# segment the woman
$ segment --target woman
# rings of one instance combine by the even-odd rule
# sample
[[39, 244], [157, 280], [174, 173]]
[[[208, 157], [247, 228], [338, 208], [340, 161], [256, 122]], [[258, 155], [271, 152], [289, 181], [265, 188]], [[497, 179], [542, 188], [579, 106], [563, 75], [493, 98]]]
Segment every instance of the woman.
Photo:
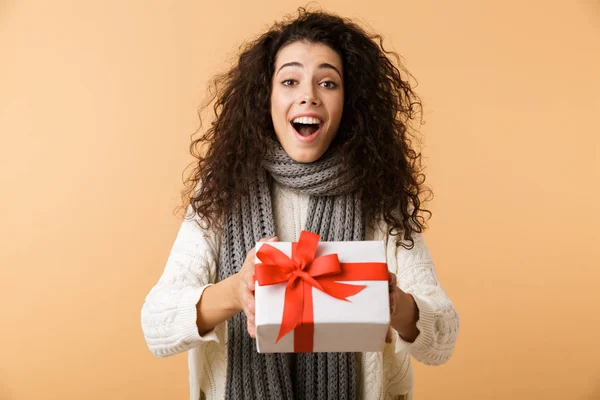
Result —
[[[160, 357], [189, 351], [191, 398], [226, 399], [365, 399], [412, 398], [412, 372], [410, 357], [429, 365], [443, 364], [452, 354], [459, 327], [459, 317], [436, 278], [432, 260], [421, 235], [428, 211], [422, 208], [420, 198], [425, 191], [419, 155], [412, 147], [407, 124], [416, 114], [420, 104], [407, 81], [403, 79], [383, 48], [356, 24], [334, 15], [300, 9], [298, 17], [278, 23], [243, 49], [236, 66], [216, 80], [215, 122], [205, 135], [192, 143], [192, 152], [199, 160], [188, 183], [189, 207], [160, 280], [151, 290], [142, 309], [142, 327], [151, 352]], [[318, 233], [324, 241], [381, 240], [385, 242], [390, 276], [391, 327], [383, 353], [333, 353], [257, 354], [254, 337], [254, 244], [260, 240], [296, 241], [301, 229]], [[206, 155], [198, 154], [199, 146], [205, 146]]]

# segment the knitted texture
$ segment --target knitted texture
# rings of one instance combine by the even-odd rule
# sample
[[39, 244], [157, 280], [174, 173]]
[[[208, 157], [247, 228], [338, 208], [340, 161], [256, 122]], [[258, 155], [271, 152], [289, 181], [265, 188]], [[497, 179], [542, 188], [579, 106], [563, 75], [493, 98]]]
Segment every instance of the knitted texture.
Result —
[[[339, 156], [327, 153], [321, 160], [309, 164], [297, 163], [291, 159], [279, 144], [273, 144], [263, 163], [264, 171], [256, 177], [256, 182], [249, 194], [235, 202], [235, 211], [226, 217], [220, 249], [219, 281], [239, 272], [247, 254], [262, 237], [275, 237], [272, 205], [268, 183], [267, 173], [282, 186], [310, 195], [306, 226], [307, 230], [320, 234], [323, 241], [350, 241], [365, 240], [365, 231], [361, 202], [352, 179], [346, 173]], [[256, 348], [256, 342], [247, 334], [245, 313], [239, 313], [230, 319], [228, 325], [228, 364], [226, 390], [226, 399], [273, 399], [320, 400], [345, 399], [352, 400], [356, 398], [356, 375], [355, 354], [348, 353], [258, 354]]]

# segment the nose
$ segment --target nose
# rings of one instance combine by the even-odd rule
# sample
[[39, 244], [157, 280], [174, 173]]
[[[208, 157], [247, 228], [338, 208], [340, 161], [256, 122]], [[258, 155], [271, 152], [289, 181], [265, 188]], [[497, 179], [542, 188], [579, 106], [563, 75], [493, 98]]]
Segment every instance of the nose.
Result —
[[320, 101], [316, 95], [312, 85], [307, 85], [307, 87], [302, 91], [300, 96], [299, 99], [299, 104], [304, 105], [304, 104], [308, 104], [316, 106], [320, 106]]

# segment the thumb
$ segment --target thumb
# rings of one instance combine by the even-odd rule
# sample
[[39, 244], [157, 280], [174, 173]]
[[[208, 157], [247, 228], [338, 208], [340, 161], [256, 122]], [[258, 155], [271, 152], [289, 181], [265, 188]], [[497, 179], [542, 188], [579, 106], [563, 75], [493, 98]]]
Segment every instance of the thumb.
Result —
[[276, 236], [272, 238], [261, 238], [259, 241], [259, 243], [268, 242], [278, 242], [279, 240], [277, 236]]

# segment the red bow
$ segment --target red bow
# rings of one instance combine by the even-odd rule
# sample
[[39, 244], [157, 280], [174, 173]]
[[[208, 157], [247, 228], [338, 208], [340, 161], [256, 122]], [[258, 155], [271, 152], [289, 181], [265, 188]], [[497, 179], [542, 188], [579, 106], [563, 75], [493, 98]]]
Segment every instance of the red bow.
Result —
[[340, 263], [337, 254], [330, 254], [315, 258], [315, 255], [319, 241], [319, 235], [306, 231], [302, 231], [298, 243], [292, 243], [292, 254], [291, 258], [276, 248], [267, 244], [262, 245], [256, 255], [262, 262], [255, 265], [255, 276], [260, 286], [271, 285], [286, 282], [285, 300], [282, 321], [277, 341], [296, 328], [294, 351], [299, 352], [311, 352], [313, 348], [314, 325], [312, 295], [312, 286], [333, 297], [344, 301], [363, 290], [366, 286], [340, 283], [335, 281], [352, 280], [388, 280], [386, 263]]

